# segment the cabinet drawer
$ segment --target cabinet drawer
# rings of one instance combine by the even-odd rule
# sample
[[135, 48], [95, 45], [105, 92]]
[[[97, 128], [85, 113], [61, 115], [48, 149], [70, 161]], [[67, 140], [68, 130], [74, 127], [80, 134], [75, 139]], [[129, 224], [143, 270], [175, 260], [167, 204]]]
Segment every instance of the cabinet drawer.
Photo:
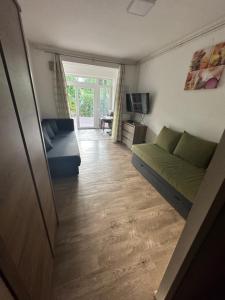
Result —
[[129, 148], [133, 147], [132, 146], [132, 141], [127, 138], [124, 136], [122, 136], [122, 142]]
[[135, 127], [127, 123], [123, 123], [123, 130], [124, 130], [132, 134], [134, 134], [134, 131]]
[[123, 136], [128, 139], [132, 142], [133, 142], [133, 139], [134, 135], [129, 132], [125, 130], [122, 131], [122, 136]]

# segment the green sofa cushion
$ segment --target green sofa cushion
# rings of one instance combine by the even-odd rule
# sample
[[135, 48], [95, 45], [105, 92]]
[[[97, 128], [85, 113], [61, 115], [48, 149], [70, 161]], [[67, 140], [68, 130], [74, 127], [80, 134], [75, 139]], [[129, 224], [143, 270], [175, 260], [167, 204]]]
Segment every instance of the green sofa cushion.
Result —
[[133, 145], [132, 148], [133, 153], [137, 155], [141, 159], [155, 171], [179, 192], [192, 202], [194, 202], [195, 196], [198, 190], [202, 180], [205, 173], [205, 169], [196, 167], [183, 160], [178, 157], [171, 154], [162, 149], [156, 145], [152, 144], [142, 144], [138, 145]]
[[155, 144], [159, 146], [161, 148], [171, 153], [173, 152], [175, 148], [181, 137], [181, 133], [175, 131], [166, 127], [163, 127], [156, 139], [155, 142]]
[[201, 139], [190, 134], [186, 132], [184, 132], [173, 153], [177, 156], [189, 162], [197, 167], [202, 168], [207, 168], [210, 161], [216, 148], [217, 144], [212, 142]]

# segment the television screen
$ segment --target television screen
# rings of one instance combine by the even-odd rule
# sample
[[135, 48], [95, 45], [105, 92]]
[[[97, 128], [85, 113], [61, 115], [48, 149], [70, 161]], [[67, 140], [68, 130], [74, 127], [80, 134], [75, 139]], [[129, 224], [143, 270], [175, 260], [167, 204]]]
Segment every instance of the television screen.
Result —
[[149, 93], [129, 93], [131, 94], [126, 94], [126, 99], [127, 111], [130, 112], [134, 112], [144, 114], [148, 114], [149, 112]]

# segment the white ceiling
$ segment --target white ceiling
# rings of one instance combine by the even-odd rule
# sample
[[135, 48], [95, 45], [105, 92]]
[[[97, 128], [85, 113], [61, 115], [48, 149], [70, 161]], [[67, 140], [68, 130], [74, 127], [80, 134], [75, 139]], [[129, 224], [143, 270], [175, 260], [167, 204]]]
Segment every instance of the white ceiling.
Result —
[[118, 58], [138, 60], [170, 43], [198, 30], [207, 25], [216, 21], [224, 16], [225, 12], [225, 0], [157, 0], [155, 5], [147, 16], [143, 17], [127, 14], [126, 9], [131, 0], [19, 0], [22, 10], [22, 17], [26, 35], [33, 42], [41, 43], [55, 47]]

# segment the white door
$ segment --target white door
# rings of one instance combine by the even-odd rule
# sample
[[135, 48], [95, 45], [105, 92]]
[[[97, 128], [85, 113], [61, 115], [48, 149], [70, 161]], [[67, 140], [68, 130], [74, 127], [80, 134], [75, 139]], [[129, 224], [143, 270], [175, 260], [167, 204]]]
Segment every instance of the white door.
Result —
[[94, 88], [90, 87], [78, 87], [77, 90], [77, 123], [78, 129], [91, 128], [95, 128], [95, 124], [96, 106], [96, 92]]

